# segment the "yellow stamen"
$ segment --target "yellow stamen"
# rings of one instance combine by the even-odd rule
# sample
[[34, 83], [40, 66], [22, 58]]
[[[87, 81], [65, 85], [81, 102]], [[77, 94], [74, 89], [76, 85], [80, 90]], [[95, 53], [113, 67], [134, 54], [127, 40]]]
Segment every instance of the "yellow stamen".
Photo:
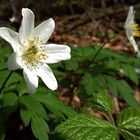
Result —
[[35, 45], [38, 44], [39, 40], [38, 38], [35, 38], [31, 40], [28, 40], [27, 45], [24, 50], [23, 48], [24, 48], [23, 46], [22, 50], [23, 49], [22, 51], [23, 53], [22, 55], [22, 59], [27, 67], [31, 69], [33, 66], [34, 68], [37, 67], [37, 63], [42, 60], [45, 60], [49, 57], [45, 56], [47, 55], [42, 52], [45, 51], [41, 49], [41, 46], [40, 48]]
[[133, 31], [133, 35], [131, 36], [136, 37], [140, 37], [140, 26], [136, 23], [135, 22], [132, 26]]

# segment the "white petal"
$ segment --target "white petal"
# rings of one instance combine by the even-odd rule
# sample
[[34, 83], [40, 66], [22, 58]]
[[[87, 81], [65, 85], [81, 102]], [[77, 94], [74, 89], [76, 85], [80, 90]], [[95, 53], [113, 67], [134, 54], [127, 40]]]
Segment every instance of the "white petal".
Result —
[[20, 57], [16, 54], [18, 53], [14, 53], [10, 56], [9, 57], [7, 62], [7, 66], [9, 70], [13, 70], [20, 69], [22, 68], [22, 64], [20, 60]]
[[39, 40], [43, 42], [45, 44], [48, 40], [52, 34], [54, 30], [55, 24], [53, 19], [51, 17], [50, 19], [45, 21], [36, 27], [33, 31], [31, 37], [39, 37]]
[[125, 28], [129, 28], [127, 27], [131, 28], [129, 26], [133, 24], [134, 23], [134, 19], [135, 11], [133, 10], [133, 6], [130, 6], [127, 17], [125, 24]]
[[139, 48], [135, 41], [133, 37], [130, 37], [128, 38], [131, 44], [133, 45], [135, 52], [139, 52]]
[[48, 88], [52, 90], [56, 90], [58, 85], [57, 84], [56, 78], [55, 78], [54, 74], [53, 74], [51, 69], [45, 64], [41, 65], [43, 66], [39, 66], [41, 67], [38, 69], [36, 74], [40, 77]]
[[34, 17], [35, 17], [33, 12], [29, 9], [27, 8], [23, 8], [22, 11], [22, 16], [23, 16], [21, 24], [19, 31], [19, 38], [22, 45], [23, 41], [25, 41], [29, 36], [33, 30], [34, 26]]
[[19, 47], [20, 49], [20, 44], [18, 42], [18, 33], [10, 29], [3, 27], [1, 27], [0, 30], [0, 37], [1, 37], [11, 44], [11, 45], [13, 49], [15, 53]]
[[47, 59], [46, 60], [42, 60], [42, 62], [50, 63], [54, 63], [58, 62], [62, 60], [67, 60], [71, 58], [71, 53], [70, 55], [71, 50], [69, 46], [65, 45], [52, 44], [48, 44], [44, 46], [43, 46], [46, 51], [45, 55], [46, 54], [47, 55]]
[[26, 69], [27, 70], [24, 69], [23, 73], [25, 81], [26, 81], [27, 87], [27, 93], [35, 93], [36, 91], [37, 86], [38, 88], [38, 78], [35, 73], [31, 71]]

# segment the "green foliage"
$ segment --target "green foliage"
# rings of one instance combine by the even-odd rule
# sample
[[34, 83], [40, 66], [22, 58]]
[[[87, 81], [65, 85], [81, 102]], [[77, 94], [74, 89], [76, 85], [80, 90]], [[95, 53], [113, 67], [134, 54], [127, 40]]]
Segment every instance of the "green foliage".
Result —
[[12, 93], [7, 93], [6, 95], [5, 93], [2, 97], [2, 107], [5, 107], [17, 105], [18, 101], [18, 98], [16, 94]]
[[64, 103], [57, 99], [55, 95], [52, 93], [46, 93], [48, 94], [40, 93], [36, 93], [38, 94], [34, 94], [33, 97], [40, 102], [49, 110], [55, 114], [57, 116], [64, 119], [65, 118], [64, 115], [66, 115], [68, 117], [72, 117], [76, 115], [77, 113], [73, 110], [65, 105]]
[[48, 137], [47, 132], [49, 132], [49, 128], [48, 125], [44, 119], [36, 115], [34, 115], [31, 119], [31, 126], [34, 136], [40, 140], [48, 140]]
[[[140, 134], [140, 119], [140, 114], [137, 108], [139, 105], [136, 101], [133, 95], [132, 85], [138, 85], [138, 77], [135, 71], [135, 67], [140, 68], [140, 61], [132, 56], [129, 56], [123, 53], [117, 53], [110, 50], [105, 49], [101, 49], [100, 46], [86, 46], [88, 47], [76, 48], [72, 48], [72, 59], [61, 63], [52, 65], [51, 67], [57, 78], [60, 87], [58, 91], [51, 91], [46, 88], [42, 86], [42, 82], [40, 82], [39, 86], [36, 93], [32, 95], [26, 95], [26, 85], [22, 75], [21, 71], [14, 71], [12, 75], [8, 80], [0, 96], [0, 139], [4, 140], [5, 136], [6, 124], [9, 119], [15, 113], [20, 112], [20, 116], [25, 128], [30, 126], [34, 136], [40, 140], [48, 140], [51, 133], [55, 133], [53, 129], [60, 120], [64, 120], [68, 118], [65, 122], [59, 125], [56, 130], [64, 135], [66, 139], [75, 140], [92, 140], [96, 139], [113, 140], [119, 140], [119, 137], [122, 136], [127, 140], [140, 139], [139, 132]], [[83, 107], [95, 107], [97, 111], [103, 111], [104, 117], [107, 116], [109, 121], [101, 119], [88, 115], [82, 114], [80, 115], [57, 98], [58, 92], [66, 93], [66, 99], [70, 97], [74, 94], [79, 97]], [[122, 98], [127, 102], [127, 104], [134, 108], [124, 110], [119, 116], [117, 122], [113, 123], [112, 111], [113, 109], [112, 100], [113, 96], [117, 97]], [[0, 53], [0, 88], [10, 72], [6, 68], [6, 64], [7, 58], [10, 54], [10, 50], [4, 48]], [[52, 115], [57, 121], [53, 126], [51, 120]], [[80, 111], [82, 107], [77, 106], [76, 110]]]
[[34, 99], [31, 95], [29, 96], [30, 95], [25, 95], [19, 98], [21, 99], [19, 100], [21, 109], [20, 112], [21, 118], [23, 121], [25, 125], [25, 126], [29, 125], [30, 121], [31, 123], [31, 125], [32, 131], [36, 138], [39, 138], [41, 140], [45, 140], [45, 139], [47, 140], [48, 138], [48, 134], [47, 134], [49, 130], [48, 127], [48, 123], [47, 125], [46, 119], [48, 119], [47, 116], [46, 112], [42, 104]]
[[3, 125], [1, 123], [0, 126], [0, 140], [4, 140], [5, 138], [5, 129]]
[[128, 108], [121, 112], [121, 113], [118, 118], [117, 124], [115, 127], [115, 125], [103, 120], [96, 118], [96, 117], [83, 114], [77, 116], [73, 118], [67, 120], [63, 123], [57, 126], [56, 130], [69, 140], [103, 140], [101, 139], [108, 140], [119, 140], [121, 136], [123, 136], [125, 140], [139, 140], [140, 138], [140, 112], [138, 108]]
[[118, 90], [121, 95], [128, 104], [133, 107], [138, 107], [139, 104], [138, 103], [135, 99], [133, 95], [131, 94], [133, 93], [132, 89], [124, 80], [120, 80], [120, 82], [118, 82], [118, 87], [117, 85], [118, 89]]
[[8, 118], [11, 114], [17, 110], [18, 104], [18, 98], [16, 94], [12, 93], [9, 93], [2, 95], [0, 102], [1, 103], [0, 114], [0, 123], [6, 122]]
[[111, 95], [110, 97], [107, 93], [107, 91], [103, 90], [97, 93], [96, 94], [94, 97], [90, 98], [89, 99], [88, 101], [95, 107], [99, 110], [104, 111], [110, 113], [112, 113], [112, 100]]
[[140, 110], [138, 109], [131, 108], [127, 109], [124, 109], [126, 110], [122, 111], [118, 119], [118, 126], [119, 130], [123, 137], [127, 140], [140, 140]]
[[[133, 91], [130, 85], [129, 84], [130, 82], [137, 85], [138, 83], [138, 78], [137, 74], [134, 69], [136, 66], [140, 67], [140, 63], [139, 60], [133, 57], [127, 55], [123, 53], [117, 53], [110, 50], [104, 49], [102, 49], [98, 46], [86, 46], [88, 47], [78, 48], [73, 48], [72, 51], [72, 59], [67, 62], [66, 63], [67, 69], [74, 71], [74, 73], [78, 75], [80, 80], [79, 79], [78, 91], [79, 97], [82, 97], [84, 93], [85, 94], [83, 100], [84, 100], [90, 96], [94, 96], [99, 92], [104, 89], [107, 90], [108, 88], [108, 92], [111, 92], [113, 96], [121, 96], [129, 105], [133, 107], [137, 107], [138, 103], [136, 101], [133, 96]], [[72, 65], [72, 62], [74, 62], [74, 65]], [[73, 80], [71, 82], [75, 83]]]
[[11, 50], [6, 48], [8, 47], [3, 47], [4, 46], [7, 46], [5, 45], [7, 44], [2, 41], [0, 41], [0, 47], [1, 45], [3, 48], [0, 50], [0, 71], [6, 69], [6, 65], [5, 61], [7, 60], [8, 56], [10, 56], [11, 51], [9, 51]]
[[104, 137], [104, 140], [118, 140], [117, 131], [117, 129], [112, 124], [108, 122], [97, 118], [92, 116], [82, 114], [75, 117], [66, 121], [60, 125], [56, 128], [57, 131], [62, 133], [66, 136], [68, 140], [97, 140], [95, 139], [102, 140]]
[[30, 122], [31, 124], [32, 131], [36, 138], [37, 138], [40, 140], [47, 140], [48, 138], [49, 128], [47, 123], [48, 117], [48, 116], [46, 112], [45, 108], [49, 110], [55, 114], [55, 115], [64, 119], [66, 117], [63, 115], [69, 116], [67, 117], [73, 116], [77, 114], [76, 112], [69, 108], [60, 101], [52, 94], [37, 93], [33, 95], [25, 95], [21, 96], [19, 101], [20, 103], [21, 110], [20, 111], [21, 118], [23, 121], [25, 126], [29, 125]]

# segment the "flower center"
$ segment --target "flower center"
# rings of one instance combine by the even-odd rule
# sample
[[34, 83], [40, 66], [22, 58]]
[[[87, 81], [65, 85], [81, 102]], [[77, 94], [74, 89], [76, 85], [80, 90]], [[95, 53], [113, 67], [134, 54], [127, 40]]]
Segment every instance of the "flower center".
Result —
[[136, 23], [135, 22], [132, 26], [133, 33], [132, 34], [133, 37], [140, 37], [140, 26]]
[[47, 58], [47, 55], [43, 53], [44, 49], [43, 51], [42, 47], [38, 47], [37, 44], [38, 46], [38, 38], [33, 38], [35, 39], [29, 40], [26, 42], [25, 41], [25, 46], [21, 49], [23, 49], [22, 52], [23, 52], [22, 55], [22, 59], [24, 63], [29, 69], [36, 68], [39, 61], [44, 60], [48, 59]]

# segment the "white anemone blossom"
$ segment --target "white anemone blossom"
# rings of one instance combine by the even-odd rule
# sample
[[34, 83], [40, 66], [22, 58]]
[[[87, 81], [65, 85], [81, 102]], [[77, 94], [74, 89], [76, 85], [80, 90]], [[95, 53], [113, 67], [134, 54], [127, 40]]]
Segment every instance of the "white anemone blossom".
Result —
[[51, 18], [41, 23], [41, 24], [34, 28], [34, 18], [35, 18], [34, 14], [31, 10], [27, 8], [23, 8], [22, 11], [22, 16], [23, 16], [20, 28], [18, 33], [10, 29], [5, 27], [1, 27], [0, 30], [0, 37], [1, 37], [11, 44], [12, 47], [14, 52], [13, 53], [8, 59], [7, 66], [9, 70], [23, 69], [23, 72], [24, 78], [27, 84], [27, 92], [30, 93], [35, 93], [36, 89], [38, 86], [38, 77], [40, 77], [47, 87], [52, 90], [56, 90], [58, 85], [55, 77], [52, 71], [46, 63], [50, 64], [58, 62], [62, 60], [67, 60], [71, 58], [70, 51], [71, 51], [69, 47], [67, 45], [47, 44], [46, 43], [54, 30], [55, 24], [53, 19]]
[[135, 40], [134, 37], [140, 37], [140, 32], [139, 25], [135, 23], [134, 18], [135, 12], [133, 8], [133, 6], [130, 6], [128, 13], [127, 20], [126, 18], [125, 24], [126, 34], [129, 41], [130, 41], [134, 48], [135, 52], [139, 53], [138, 54], [139, 57], [140, 55], [139, 49], [138, 45], [137, 45]]

